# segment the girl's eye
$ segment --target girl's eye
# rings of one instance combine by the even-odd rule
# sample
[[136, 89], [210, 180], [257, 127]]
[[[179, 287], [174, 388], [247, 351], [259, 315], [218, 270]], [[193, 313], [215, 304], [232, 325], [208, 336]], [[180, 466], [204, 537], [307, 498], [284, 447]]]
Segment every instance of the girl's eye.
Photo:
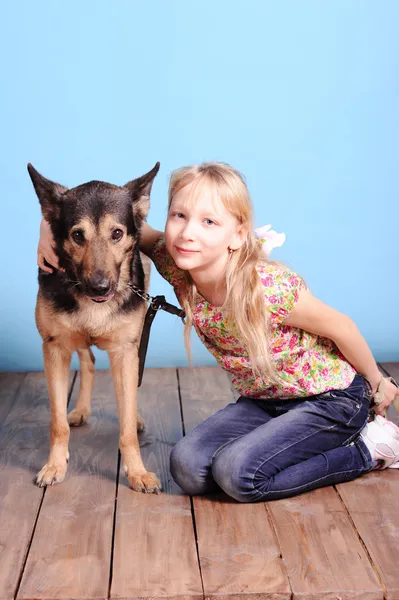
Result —
[[178, 218], [184, 218], [184, 214], [182, 213], [175, 213], [175, 216]]
[[205, 219], [205, 223], [208, 225], [213, 225], [216, 223], [213, 220], [209, 219]]
[[115, 241], [119, 241], [123, 236], [123, 231], [120, 229], [115, 229], [112, 233], [112, 239]]
[[77, 243], [82, 243], [84, 240], [84, 234], [82, 230], [74, 230], [71, 235], [73, 240]]

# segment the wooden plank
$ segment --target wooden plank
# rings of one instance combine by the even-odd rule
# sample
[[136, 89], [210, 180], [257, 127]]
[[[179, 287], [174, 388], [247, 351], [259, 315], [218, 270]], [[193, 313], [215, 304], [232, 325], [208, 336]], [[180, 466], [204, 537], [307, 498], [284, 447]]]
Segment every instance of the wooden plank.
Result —
[[[93, 395], [93, 411], [86, 426], [71, 429], [70, 448], [70, 462], [64, 483], [47, 488], [18, 595], [19, 599], [37, 599], [62, 598], [70, 600], [86, 598], [94, 599], [107, 598], [109, 585], [118, 457], [118, 446], [119, 428], [116, 403], [111, 375], [108, 371], [96, 371]], [[70, 404], [76, 404], [79, 382], [77, 378]]]
[[[362, 541], [366, 547], [375, 568], [383, 584], [387, 600], [399, 600], [399, 576], [398, 572], [399, 554], [399, 513], [398, 509], [399, 487], [399, 470], [389, 469], [382, 472], [371, 473], [350, 483], [337, 486], [340, 495], [346, 507]], [[383, 369], [395, 379], [399, 379], [399, 363], [382, 363]], [[393, 410], [388, 415], [393, 421], [397, 413]]]
[[0, 600], [9, 600], [14, 598], [39, 509], [44, 491], [34, 485], [34, 478], [47, 458], [49, 445], [49, 418], [47, 385], [43, 373], [30, 373], [23, 378], [23, 386], [14, 380], [15, 399], [0, 431]]
[[381, 365], [386, 372], [387, 372], [389, 376], [393, 377], [399, 384], [399, 362], [384, 362], [386, 363], [381, 363]]
[[398, 509], [399, 487], [399, 471], [392, 469], [380, 472], [370, 473], [361, 478], [338, 487], [339, 492], [361, 539], [367, 550], [382, 582], [386, 593], [386, 600], [399, 600], [399, 513]]
[[339, 599], [344, 600], [383, 600], [383, 591], [342, 503], [332, 487], [326, 487], [292, 498], [268, 503], [292, 588], [294, 599], [309, 600]]
[[203, 594], [195, 542], [190, 500], [172, 480], [169, 470], [169, 456], [171, 448], [182, 436], [181, 420], [176, 369], [150, 369], [145, 372], [142, 385], [139, 391], [139, 407], [147, 427], [142, 436], [142, 453], [145, 466], [160, 476], [164, 491], [159, 495], [145, 495], [135, 493], [128, 489], [126, 480], [122, 477], [119, 483], [116, 518], [114, 564], [111, 591], [111, 598], [126, 599], [138, 598], [203, 599]]
[[[285, 574], [275, 536], [264, 504], [240, 504], [229, 500], [225, 494], [221, 494], [193, 497], [201, 570], [205, 596], [209, 598], [219, 598], [234, 595], [234, 600], [263, 599], [290, 599], [291, 595], [288, 579]], [[216, 366], [192, 369], [179, 369], [180, 388], [185, 429], [187, 433], [197, 424], [233, 400], [233, 396], [228, 375]]]
[[0, 430], [12, 406], [15, 401], [20, 388], [23, 382], [26, 377], [26, 373], [8, 373], [2, 372], [0, 375]]

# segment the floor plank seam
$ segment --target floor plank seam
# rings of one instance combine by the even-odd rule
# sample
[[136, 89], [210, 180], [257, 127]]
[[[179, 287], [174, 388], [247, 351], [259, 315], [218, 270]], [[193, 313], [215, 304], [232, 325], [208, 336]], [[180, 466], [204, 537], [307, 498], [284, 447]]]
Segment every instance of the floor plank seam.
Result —
[[203, 597], [205, 600], [205, 591], [203, 579], [202, 569], [201, 565], [199, 548], [197, 528], [195, 514], [194, 504], [193, 497], [190, 497], [190, 502], [193, 526], [195, 542], [197, 555], [198, 565], [201, 582]]
[[180, 380], [179, 373], [179, 369], [176, 369], [177, 382], [180, 411], [181, 422], [182, 432], [183, 438], [185, 435], [185, 426], [184, 421], [183, 410], [181, 394]]
[[109, 576], [108, 594], [107, 596], [108, 600], [111, 596], [111, 591], [113, 575], [114, 553], [116, 530], [117, 509], [118, 503], [118, 499], [119, 477], [121, 461], [121, 454], [118, 449], [118, 456], [116, 477], [115, 490], [114, 513], [113, 518], [113, 522], [111, 544], [110, 569]]
[[336, 486], [333, 486], [344, 509], [355, 533], [367, 557], [372, 568], [375, 573], [378, 580], [383, 590], [384, 600], [386, 600], [387, 596], [387, 590], [378, 569], [374, 563], [371, 556], [369, 551], [364, 541], [356, 527], [356, 526], [345, 502]]
[[81, 372], [79, 371], [75, 371], [73, 377], [70, 390], [68, 395], [67, 404], [67, 409], [69, 406], [72, 395], [73, 390], [79, 373]]
[[18, 596], [21, 583], [25, 570], [26, 565], [31, 547], [33, 542], [34, 536], [39, 518], [44, 499], [46, 491], [46, 488], [43, 488], [43, 492], [38, 508], [35, 521], [33, 526], [32, 531], [23, 561], [21, 567], [20, 573], [18, 579], [14, 596], [14, 600], [16, 600]]
[[[196, 548], [197, 558], [199, 571], [201, 582], [203, 597], [205, 600], [205, 592], [200, 558], [197, 529], [195, 514], [193, 498], [190, 496], [190, 503], [194, 536]], [[185, 434], [185, 428], [181, 392], [179, 372], [177, 368], [176, 370], [178, 389], [178, 394], [180, 410], [182, 433], [183, 437]]]
[[267, 518], [270, 524], [278, 551], [281, 564], [282, 568], [282, 572], [283, 572], [288, 582], [290, 589], [290, 600], [293, 600], [294, 596], [290, 578], [288, 574], [288, 571], [284, 560], [280, 542], [278, 536], [273, 517], [265, 501], [264, 506], [266, 513]]

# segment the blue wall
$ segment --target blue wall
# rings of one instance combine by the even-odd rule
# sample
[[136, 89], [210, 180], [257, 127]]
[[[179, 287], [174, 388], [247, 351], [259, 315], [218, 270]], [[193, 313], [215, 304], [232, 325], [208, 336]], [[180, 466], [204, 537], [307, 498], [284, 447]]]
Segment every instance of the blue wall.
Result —
[[[94, 178], [121, 184], [147, 171], [160, 159], [162, 168], [153, 188], [150, 224], [162, 229], [166, 211], [167, 178], [171, 170], [184, 164], [215, 159], [231, 163], [246, 175], [255, 205], [258, 225], [268, 223], [287, 234], [287, 244], [274, 255], [303, 274], [314, 294], [355, 319], [378, 360], [399, 360], [398, 275], [399, 110], [399, 2], [391, 1], [278, 2], [225, 0], [194, 2], [172, 0], [155, 2], [91, 0], [62, 2], [26, 0], [3, 5], [0, 44], [2, 92], [0, 96], [0, 155], [2, 215], [1, 250], [0, 369], [5, 370], [42, 370], [41, 344], [33, 319], [36, 290], [36, 250], [40, 217], [39, 206], [25, 168], [28, 160], [46, 176], [71, 187]], [[162, 313], [154, 324], [147, 366], [186, 365], [180, 322]], [[171, 289], [156, 273], [152, 280], [151, 291], [175, 299]], [[194, 364], [213, 364], [213, 359], [195, 339]], [[108, 367], [107, 356], [99, 351], [99, 367]]]

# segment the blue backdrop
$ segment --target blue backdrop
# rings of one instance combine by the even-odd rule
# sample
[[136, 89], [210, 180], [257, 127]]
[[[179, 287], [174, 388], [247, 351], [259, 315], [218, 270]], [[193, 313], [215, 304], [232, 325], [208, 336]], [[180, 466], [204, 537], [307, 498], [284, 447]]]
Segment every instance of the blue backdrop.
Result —
[[[315, 294], [356, 321], [378, 360], [399, 360], [398, 275], [399, 109], [399, 3], [338, 0], [333, 2], [307, 1], [226, 0], [193, 2], [172, 0], [155, 2], [90, 0], [62, 2], [25, 0], [3, 5], [0, 42], [2, 92], [0, 96], [2, 234], [0, 259], [2, 268], [0, 369], [5, 370], [42, 370], [41, 342], [33, 318], [37, 287], [36, 254], [40, 215], [38, 202], [25, 168], [28, 160], [43, 174], [70, 187], [95, 178], [121, 184], [149, 170], [158, 159], [162, 167], [154, 185], [149, 223], [162, 229], [166, 212], [167, 181], [171, 170], [184, 164], [216, 159], [228, 162], [245, 173], [255, 204], [257, 225], [269, 223], [287, 234], [287, 244], [274, 255], [301, 273]], [[181, 325], [176, 318], [161, 313], [154, 325], [146, 366], [186, 365]], [[163, 293], [174, 302], [173, 290], [157, 274], [152, 277], [151, 293]], [[194, 364], [213, 364], [212, 358], [195, 338], [193, 346]], [[106, 354], [98, 352], [98, 366], [108, 367]]]

